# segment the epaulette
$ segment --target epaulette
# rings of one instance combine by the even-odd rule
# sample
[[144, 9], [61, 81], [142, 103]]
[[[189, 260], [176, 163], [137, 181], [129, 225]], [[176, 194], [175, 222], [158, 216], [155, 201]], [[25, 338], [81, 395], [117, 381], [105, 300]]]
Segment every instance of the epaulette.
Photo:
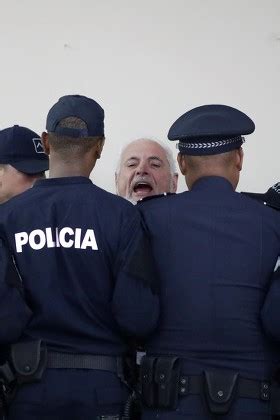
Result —
[[275, 184], [270, 188], [269, 188], [267, 192], [262, 194], [260, 193], [252, 193], [244, 192], [241, 194], [243, 194], [259, 201], [263, 202], [263, 204], [273, 208], [279, 211], [280, 211], [280, 182], [279, 182]]
[[175, 195], [175, 193], [165, 193], [161, 194], [155, 195], [145, 197], [141, 199], [136, 203], [139, 204], [140, 204], [147, 201], [153, 200], [159, 198], [165, 197], [173, 195]]

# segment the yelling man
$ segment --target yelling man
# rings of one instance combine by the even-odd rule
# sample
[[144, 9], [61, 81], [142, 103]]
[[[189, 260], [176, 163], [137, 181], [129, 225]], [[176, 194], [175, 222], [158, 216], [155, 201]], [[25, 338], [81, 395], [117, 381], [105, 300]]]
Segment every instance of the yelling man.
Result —
[[138, 139], [129, 143], [123, 150], [121, 154], [115, 176], [116, 188], [117, 194], [135, 203], [144, 197], [156, 195], [164, 193], [175, 193], [177, 189], [178, 174], [176, 171], [176, 165], [171, 150], [167, 147], [154, 140], [148, 139]]

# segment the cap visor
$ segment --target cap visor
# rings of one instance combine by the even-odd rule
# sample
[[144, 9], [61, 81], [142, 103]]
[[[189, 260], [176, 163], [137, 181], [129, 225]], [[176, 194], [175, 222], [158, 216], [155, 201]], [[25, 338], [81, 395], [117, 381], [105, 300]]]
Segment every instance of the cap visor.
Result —
[[49, 169], [49, 160], [47, 159], [43, 159], [41, 160], [28, 160], [16, 162], [9, 162], [9, 164], [19, 171], [28, 174], [34, 174], [38, 173], [43, 172]]

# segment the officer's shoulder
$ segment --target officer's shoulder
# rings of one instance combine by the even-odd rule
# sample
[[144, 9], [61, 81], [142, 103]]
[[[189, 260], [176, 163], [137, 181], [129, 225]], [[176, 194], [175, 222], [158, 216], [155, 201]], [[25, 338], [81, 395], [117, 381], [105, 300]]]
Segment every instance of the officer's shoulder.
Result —
[[280, 182], [278, 182], [268, 189], [266, 193], [257, 193], [243, 192], [242, 194], [247, 197], [251, 198], [256, 201], [257, 201], [264, 206], [271, 208], [279, 212], [280, 212]]
[[133, 212], [133, 209], [135, 213], [135, 207], [129, 200], [107, 191], [99, 187], [94, 184], [92, 184], [94, 188], [95, 192], [98, 196], [98, 200], [100, 200], [100, 205], [104, 204], [105, 206], [109, 206], [112, 210], [117, 208]]
[[137, 205], [142, 205], [144, 202], [144, 204], [148, 202], [156, 202], [161, 198], [165, 198], [165, 199], [170, 197], [173, 196], [173, 197], [177, 195], [174, 193], [164, 193], [162, 194], [161, 194], [150, 196], [145, 197], [141, 199], [137, 202]]
[[14, 209], [19, 209], [19, 208], [25, 201], [29, 199], [29, 197], [33, 195], [32, 192], [33, 194], [32, 188], [22, 192], [11, 198], [7, 201], [1, 204], [0, 203], [1, 211], [2, 212]]

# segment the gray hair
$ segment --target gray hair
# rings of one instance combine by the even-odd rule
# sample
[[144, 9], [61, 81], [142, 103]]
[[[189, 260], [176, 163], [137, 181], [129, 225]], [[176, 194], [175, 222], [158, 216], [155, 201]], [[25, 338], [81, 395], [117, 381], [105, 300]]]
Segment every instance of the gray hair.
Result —
[[176, 162], [174, 158], [173, 153], [170, 147], [169, 147], [160, 141], [150, 138], [142, 137], [144, 138], [139, 138], [131, 141], [124, 145], [121, 150], [118, 160], [116, 170], [116, 174], [119, 174], [121, 166], [121, 164], [122, 156], [127, 147], [132, 143], [144, 140], [153, 142], [157, 144], [164, 150], [167, 160], [169, 164], [170, 170], [171, 175], [177, 174], [177, 171]]

